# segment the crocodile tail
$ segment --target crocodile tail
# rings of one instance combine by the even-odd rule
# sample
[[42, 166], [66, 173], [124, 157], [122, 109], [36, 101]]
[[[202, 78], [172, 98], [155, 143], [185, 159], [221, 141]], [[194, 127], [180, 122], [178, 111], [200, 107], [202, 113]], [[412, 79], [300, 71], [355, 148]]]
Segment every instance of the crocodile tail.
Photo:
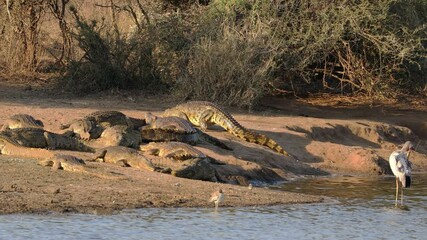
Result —
[[243, 128], [242, 128], [237, 131], [230, 131], [232, 134], [248, 142], [255, 143], [259, 145], [265, 146], [271, 149], [276, 152], [277, 152], [286, 156], [290, 156], [290, 154], [285, 151], [277, 142], [270, 138], [262, 134], [256, 133]]
[[72, 125], [70, 124], [61, 124], [60, 127], [61, 130], [63, 130], [67, 129]]
[[84, 143], [78, 142], [77, 145], [77, 151], [87, 152], [94, 153], [96, 152], [96, 149], [92, 147], [85, 145]]
[[267, 136], [250, 131], [245, 128], [227, 112], [220, 107], [214, 104], [210, 103], [204, 103], [209, 105], [212, 109], [216, 109], [212, 112], [211, 121], [219, 125], [232, 134], [236, 136], [245, 140], [245, 141], [255, 143], [260, 145], [265, 146], [277, 152], [286, 156], [290, 156], [277, 142]]
[[233, 149], [229, 147], [218, 139], [207, 134], [199, 130], [198, 129], [199, 138], [207, 142], [224, 149], [229, 150], [233, 150]]

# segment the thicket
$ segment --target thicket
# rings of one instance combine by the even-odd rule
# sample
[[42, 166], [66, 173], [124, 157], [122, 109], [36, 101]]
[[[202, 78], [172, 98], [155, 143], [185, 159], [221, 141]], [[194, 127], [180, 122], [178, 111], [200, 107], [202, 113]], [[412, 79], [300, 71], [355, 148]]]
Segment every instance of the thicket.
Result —
[[[403, 94], [427, 96], [427, 0], [343, 0], [297, 0], [293, 1], [233, 0], [189, 1], [164, 0], [156, 4], [139, 0], [105, 0], [94, 1], [94, 9], [107, 10], [109, 14], [98, 19], [84, 14], [77, 1], [59, 0], [10, 1], [0, 15], [0, 51], [1, 71], [40, 71], [40, 64], [48, 55], [53, 59], [52, 64], [59, 65], [63, 84], [75, 92], [90, 92], [114, 88], [124, 89], [135, 88], [163, 93], [168, 92], [187, 99], [209, 100], [224, 104], [251, 107], [263, 96], [270, 94], [289, 94], [304, 96], [310, 93], [329, 93], [361, 95], [371, 98], [395, 98]], [[45, 39], [41, 25], [44, 16], [53, 16], [59, 28], [59, 38], [55, 52], [39, 43]]]

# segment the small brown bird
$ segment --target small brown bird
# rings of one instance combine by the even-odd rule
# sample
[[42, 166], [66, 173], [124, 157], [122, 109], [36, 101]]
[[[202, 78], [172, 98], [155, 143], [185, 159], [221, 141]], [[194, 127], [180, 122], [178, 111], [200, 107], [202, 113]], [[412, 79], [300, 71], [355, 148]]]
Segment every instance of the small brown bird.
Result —
[[215, 204], [215, 210], [217, 210], [219, 205], [219, 203], [224, 201], [224, 192], [223, 194], [222, 189], [219, 189], [219, 190], [213, 193], [212, 194], [210, 199], [209, 202], [214, 202]]

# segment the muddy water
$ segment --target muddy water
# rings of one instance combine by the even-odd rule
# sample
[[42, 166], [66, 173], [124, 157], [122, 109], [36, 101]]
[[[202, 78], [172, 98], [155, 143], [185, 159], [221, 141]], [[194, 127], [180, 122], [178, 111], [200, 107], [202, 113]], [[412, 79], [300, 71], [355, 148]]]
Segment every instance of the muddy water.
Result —
[[217, 213], [212, 209], [143, 209], [124, 212], [120, 214], [107, 216], [74, 214], [70, 215], [0, 215], [0, 239], [190, 239], [327, 239], [427, 239], [427, 174], [419, 174], [414, 177], [413, 188], [405, 192], [405, 208], [394, 208], [394, 178], [388, 177], [369, 178], [353, 177], [344, 177], [308, 179], [283, 185], [279, 188], [290, 191], [326, 195], [332, 198], [326, 203], [316, 204], [245, 208], [220, 208]]

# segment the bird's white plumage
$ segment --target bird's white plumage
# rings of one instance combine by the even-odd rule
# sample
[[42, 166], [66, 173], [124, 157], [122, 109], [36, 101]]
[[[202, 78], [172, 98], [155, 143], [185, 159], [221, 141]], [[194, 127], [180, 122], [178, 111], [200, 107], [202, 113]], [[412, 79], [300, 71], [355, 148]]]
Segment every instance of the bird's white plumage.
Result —
[[394, 151], [390, 156], [389, 161], [390, 167], [393, 173], [399, 180], [402, 184], [403, 187], [406, 187], [406, 179], [407, 177], [411, 177], [411, 164], [408, 159], [407, 156], [407, 152], [400, 150], [398, 151]]
[[398, 150], [391, 153], [389, 160], [390, 167], [392, 171], [396, 178], [396, 207], [397, 205], [398, 192], [399, 186], [400, 181], [402, 186], [401, 193], [401, 203], [403, 206], [403, 188], [410, 187], [411, 183], [411, 164], [409, 160], [409, 155], [411, 150], [414, 150], [413, 144], [409, 141], [406, 141], [401, 150]]

